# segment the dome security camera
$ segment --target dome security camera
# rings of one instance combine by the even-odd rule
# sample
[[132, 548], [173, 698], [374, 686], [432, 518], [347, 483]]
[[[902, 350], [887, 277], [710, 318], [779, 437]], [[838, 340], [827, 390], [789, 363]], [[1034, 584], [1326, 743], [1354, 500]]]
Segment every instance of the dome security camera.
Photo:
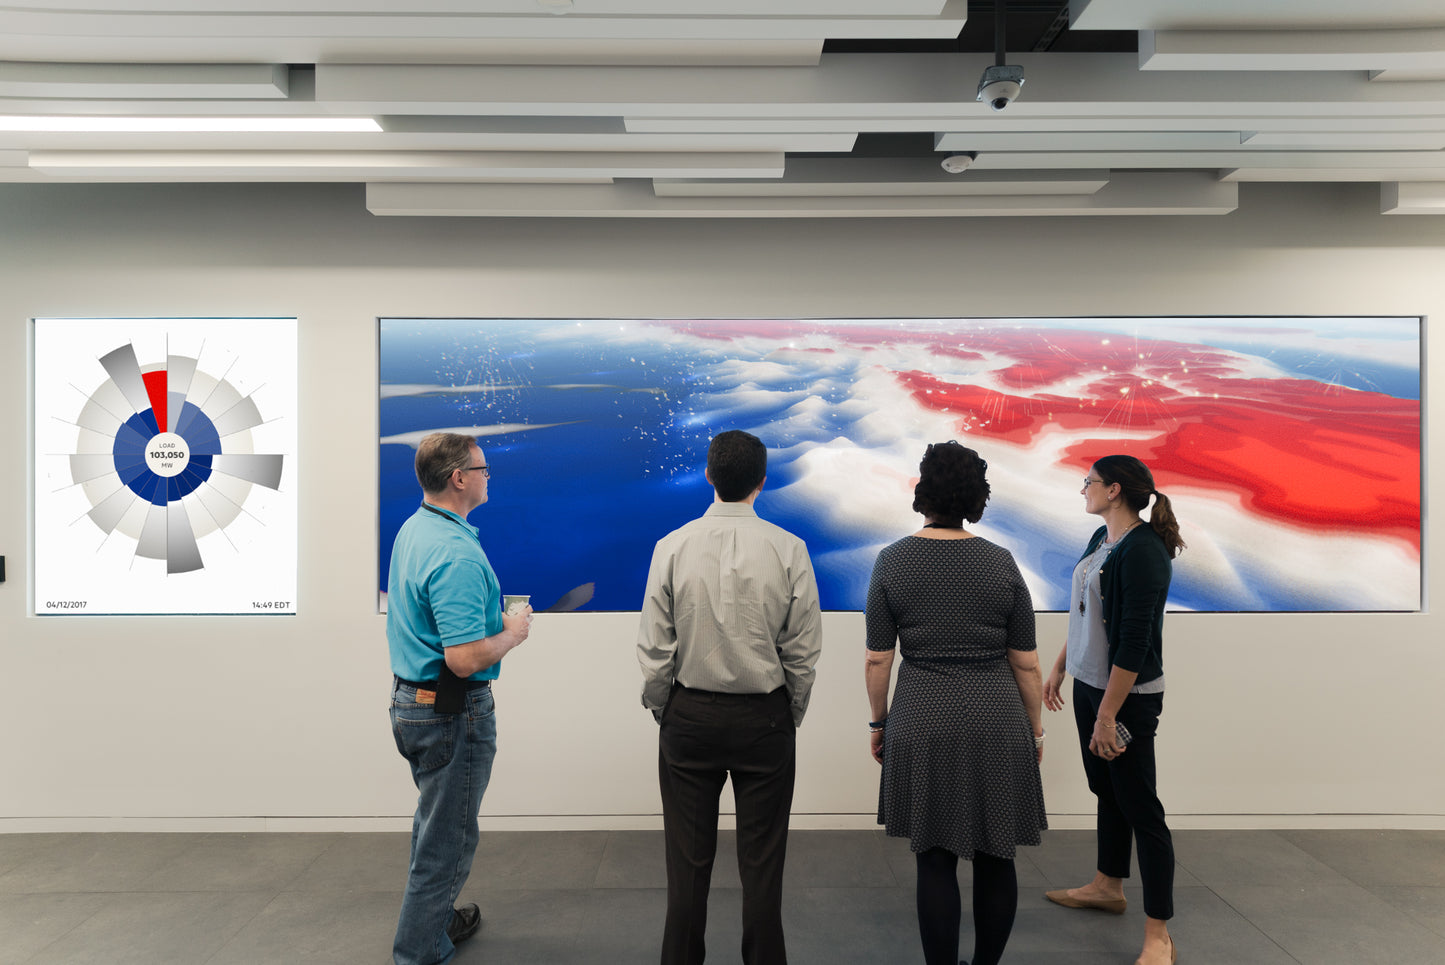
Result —
[[957, 154], [953, 154], [943, 158], [940, 163], [943, 170], [951, 174], [960, 174], [967, 170], [977, 158], [977, 152], [965, 152]]
[[994, 112], [1002, 111], [1019, 96], [1024, 81], [1023, 67], [1015, 65], [996, 65], [986, 68], [980, 79], [976, 100], [982, 102], [986, 102]]

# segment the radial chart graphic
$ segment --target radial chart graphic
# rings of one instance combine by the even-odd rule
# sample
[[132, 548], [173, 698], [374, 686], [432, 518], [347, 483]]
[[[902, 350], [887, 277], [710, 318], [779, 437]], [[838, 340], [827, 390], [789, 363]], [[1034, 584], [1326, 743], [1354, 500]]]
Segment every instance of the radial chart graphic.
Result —
[[253, 452], [251, 429], [265, 421], [255, 402], [224, 379], [201, 371], [198, 358], [167, 354], [164, 363], [141, 365], [133, 342], [109, 351], [99, 360], [109, 378], [90, 392], [76, 420], [79, 431], [74, 452], [69, 457], [71, 480], [82, 489], [90, 506], [87, 516], [109, 538], [117, 533], [136, 542], [135, 556], [164, 561], [168, 575], [204, 569], [198, 540], [214, 532], [223, 531], [240, 517], [254, 485], [279, 490], [284, 456]]

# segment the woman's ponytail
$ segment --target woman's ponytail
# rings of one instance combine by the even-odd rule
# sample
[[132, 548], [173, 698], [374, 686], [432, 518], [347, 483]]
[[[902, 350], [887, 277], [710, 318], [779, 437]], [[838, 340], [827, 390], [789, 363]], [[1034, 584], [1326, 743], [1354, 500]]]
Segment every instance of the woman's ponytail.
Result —
[[1168, 497], [1156, 490], [1153, 494], [1154, 502], [1149, 521], [1151, 526], [1163, 539], [1171, 559], [1175, 557], [1186, 545], [1180, 534], [1179, 525]]
[[1149, 518], [1150, 525], [1163, 539], [1171, 559], [1186, 546], [1180, 534], [1179, 525], [1168, 497], [1155, 489], [1152, 474], [1146, 465], [1134, 456], [1118, 454], [1102, 457], [1094, 463], [1093, 469], [1106, 484], [1119, 484], [1123, 500], [1135, 512], [1141, 512], [1149, 506], [1150, 496], [1154, 497], [1154, 505]]

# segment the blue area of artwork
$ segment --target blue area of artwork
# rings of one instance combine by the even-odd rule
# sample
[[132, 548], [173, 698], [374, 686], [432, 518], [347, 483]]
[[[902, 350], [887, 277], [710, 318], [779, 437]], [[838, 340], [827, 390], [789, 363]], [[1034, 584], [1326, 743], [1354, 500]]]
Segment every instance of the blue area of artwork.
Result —
[[205, 457], [202, 461], [208, 478], [212, 455], [220, 454], [223, 450], [218, 431], [209, 417], [197, 405], [187, 402], [182, 405], [181, 416], [177, 421], [174, 432], [182, 437], [189, 448], [193, 465], [197, 460], [197, 455]]
[[1362, 391], [1379, 393], [1397, 398], [1420, 400], [1420, 373], [1418, 367], [1406, 367], [1337, 352], [1274, 348], [1261, 352], [1258, 347], [1248, 343], [1232, 344], [1222, 341], [1215, 346], [1242, 352], [1253, 351], [1288, 373], [1324, 383]]
[[122, 482], [141, 498], [159, 507], [181, 499], [197, 489], [209, 479], [212, 469], [212, 454], [221, 452], [219, 436], [214, 424], [197, 406], [186, 402], [176, 423], [175, 434], [181, 436], [190, 448], [188, 465], [179, 475], [164, 478], [151, 471], [146, 462], [146, 447], [159, 431], [155, 413], [149, 409], [131, 416], [116, 433], [112, 451], [116, 471]]
[[[173, 432], [184, 438], [193, 457], [198, 454], [207, 455], [219, 455], [223, 450], [218, 431], [208, 416], [196, 405], [190, 402], [184, 402], [174, 425]], [[210, 466], [209, 459], [205, 465]]]
[[[462, 429], [519, 423], [550, 426], [481, 438], [492, 473], [488, 503], [471, 515], [506, 592], [530, 593], [539, 611], [582, 583], [597, 584], [589, 610], [637, 610], [654, 542], [669, 531], [705, 511], [713, 495], [702, 475], [708, 440], [723, 428], [755, 426], [775, 418], [775, 410], [751, 411], [743, 421], [722, 410], [702, 419], [675, 420], [674, 414], [695, 391], [685, 353], [660, 351], [641, 361], [635, 349], [609, 347], [588, 341], [528, 345], [525, 331], [512, 326], [504, 341], [514, 350], [500, 353], [478, 332], [475, 323], [439, 324], [436, 331], [409, 335], [384, 327], [383, 384], [492, 384], [517, 387], [481, 394], [435, 393], [382, 400], [380, 420], [381, 438], [421, 426]], [[385, 588], [390, 546], [400, 525], [416, 510], [421, 494], [413, 471], [414, 447], [396, 443], [381, 447], [381, 586]], [[769, 475], [786, 473], [786, 461], [775, 455]], [[438, 372], [436, 359], [457, 361]]]

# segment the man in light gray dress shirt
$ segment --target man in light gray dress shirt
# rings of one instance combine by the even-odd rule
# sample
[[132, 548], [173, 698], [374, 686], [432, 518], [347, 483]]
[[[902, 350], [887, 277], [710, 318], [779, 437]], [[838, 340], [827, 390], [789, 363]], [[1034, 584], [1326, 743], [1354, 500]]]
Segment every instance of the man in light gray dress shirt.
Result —
[[730, 775], [736, 804], [738, 857], [743, 896], [742, 960], [750, 965], [781, 965], [787, 961], [781, 917], [782, 881], [795, 770], [795, 732], [807, 708], [821, 646], [820, 612], [815, 577], [804, 541], [756, 515], [752, 507], [766, 480], [766, 449], [757, 437], [734, 429], [717, 435], [709, 446], [706, 477], [716, 494], [705, 515], [666, 535], [655, 547], [642, 608], [638, 655], [643, 675], [642, 701], [660, 723], [659, 775], [665, 827], [668, 900], [661, 959], [663, 965], [702, 963], [710, 878], [715, 855], [720, 791]]

